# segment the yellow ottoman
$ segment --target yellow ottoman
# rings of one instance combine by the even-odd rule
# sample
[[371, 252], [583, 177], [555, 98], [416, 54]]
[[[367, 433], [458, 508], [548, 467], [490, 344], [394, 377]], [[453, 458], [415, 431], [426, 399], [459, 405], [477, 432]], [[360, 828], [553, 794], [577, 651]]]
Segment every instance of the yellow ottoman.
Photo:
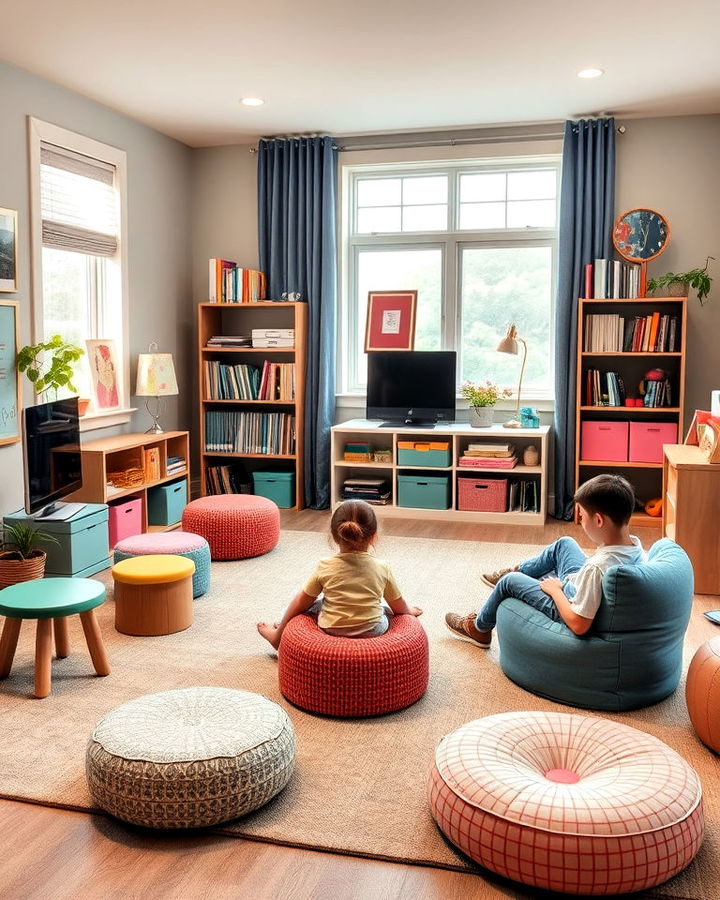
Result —
[[186, 557], [164, 554], [154, 554], [129, 558], [114, 565], [111, 570], [115, 585], [115, 626], [118, 631], [131, 635], [167, 635], [187, 629], [193, 622], [192, 577], [195, 571], [195, 563]]

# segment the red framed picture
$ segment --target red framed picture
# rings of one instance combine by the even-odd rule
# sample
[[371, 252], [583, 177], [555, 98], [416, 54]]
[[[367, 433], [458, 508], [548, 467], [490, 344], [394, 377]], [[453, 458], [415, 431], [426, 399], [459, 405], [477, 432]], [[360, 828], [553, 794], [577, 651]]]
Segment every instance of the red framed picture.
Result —
[[368, 299], [365, 344], [365, 351], [395, 350], [406, 351], [414, 349], [414, 344], [417, 296], [417, 290], [409, 291], [371, 291], [368, 295]]

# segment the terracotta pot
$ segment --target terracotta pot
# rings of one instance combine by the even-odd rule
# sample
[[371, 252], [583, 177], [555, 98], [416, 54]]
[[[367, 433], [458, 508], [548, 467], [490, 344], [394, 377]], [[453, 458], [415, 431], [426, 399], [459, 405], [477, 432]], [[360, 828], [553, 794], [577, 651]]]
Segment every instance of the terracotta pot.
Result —
[[488, 427], [493, 424], [494, 416], [494, 406], [475, 407], [469, 406], [469, 424], [473, 427]]
[[46, 551], [34, 550], [27, 559], [22, 559], [16, 551], [6, 551], [0, 552], [0, 589], [22, 582], [43, 577], [46, 560]]
[[83, 416], [87, 413], [90, 402], [90, 398], [78, 398], [78, 412], [79, 416]]

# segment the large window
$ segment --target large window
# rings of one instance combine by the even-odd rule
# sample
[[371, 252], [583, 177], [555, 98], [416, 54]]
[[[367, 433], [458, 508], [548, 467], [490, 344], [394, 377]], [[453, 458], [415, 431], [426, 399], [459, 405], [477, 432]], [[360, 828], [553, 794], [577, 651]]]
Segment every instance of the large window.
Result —
[[[34, 340], [38, 341], [56, 334], [84, 348], [86, 339], [111, 339], [115, 342], [120, 371], [116, 373], [120, 403], [118, 410], [107, 412], [91, 408], [89, 419], [95, 427], [128, 420], [127, 333], [127, 286], [124, 232], [125, 152], [37, 120], [30, 119], [33, 200]], [[74, 381], [83, 396], [92, 397], [91, 378], [88, 360], [85, 356]]]
[[345, 393], [365, 392], [366, 360], [363, 351], [368, 291], [418, 289], [416, 350], [456, 349], [459, 361], [458, 381], [493, 379], [512, 388], [518, 384], [519, 358], [497, 353], [496, 346], [512, 321], [530, 348], [522, 393], [536, 399], [552, 397], [552, 300], [556, 263], [559, 159], [547, 158], [488, 164], [445, 164], [426, 168], [391, 166], [350, 168], [346, 174], [345, 254], [341, 354], [341, 385]]

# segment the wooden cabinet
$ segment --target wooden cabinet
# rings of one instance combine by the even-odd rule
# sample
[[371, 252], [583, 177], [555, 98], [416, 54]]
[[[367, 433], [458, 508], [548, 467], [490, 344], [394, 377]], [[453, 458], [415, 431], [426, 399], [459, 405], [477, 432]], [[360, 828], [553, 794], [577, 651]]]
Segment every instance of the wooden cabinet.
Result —
[[663, 515], [662, 519], [663, 535], [675, 541], [688, 553], [694, 568], [696, 594], [720, 594], [720, 543], [718, 529], [720, 506], [720, 464], [710, 464], [698, 447], [689, 445], [665, 445], [664, 450], [663, 483]]
[[156, 487], [177, 482], [185, 482], [185, 495], [189, 500], [189, 433], [185, 431], [172, 431], [159, 434], [127, 434], [81, 443], [81, 456], [83, 487], [66, 498], [70, 501], [105, 503], [111, 504], [124, 498], [140, 498], [142, 502], [142, 531], [166, 531], [180, 527], [180, 520], [164, 525], [148, 525], [148, 494]]
[[[676, 436], [672, 442], [680, 441], [683, 427], [686, 350], [686, 297], [653, 297], [626, 299], [579, 299], [576, 400], [576, 447], [575, 480], [576, 487], [598, 474], [609, 471], [621, 474], [633, 485], [638, 500], [643, 504], [649, 500], [661, 497], [662, 453], [659, 445], [656, 458], [652, 461], [636, 460], [629, 451], [624, 459], [618, 459], [616, 454], [609, 454], [607, 458], [597, 458], [599, 453], [585, 454], [583, 446], [583, 427], [586, 422], [591, 426], [607, 427], [611, 423], [615, 423], [628, 434], [638, 424], [669, 426]], [[674, 348], [665, 350], [592, 350], [588, 332], [591, 327], [603, 328], [606, 324], [599, 317], [621, 317], [626, 323], [648, 318], [654, 314], [674, 321], [675, 344], [671, 344], [666, 329], [664, 346]], [[617, 373], [628, 398], [640, 399], [639, 385], [648, 371], [660, 368], [666, 375], [670, 389], [670, 403], [658, 406], [635, 406], [599, 404], [591, 388], [593, 370], [600, 373], [599, 382], [602, 392], [607, 372]], [[631, 518], [631, 526], [660, 527], [660, 519], [639, 511]], [[624, 327], [614, 346], [626, 346]], [[613, 346], [613, 340], [602, 340], [604, 346]]]
[[[198, 307], [198, 373], [200, 396], [200, 482], [202, 495], [239, 490], [243, 479], [242, 490], [252, 490], [252, 471], [293, 472], [294, 478], [295, 509], [303, 508], [304, 392], [308, 308], [306, 303], [278, 302], [251, 303], [200, 303]], [[268, 329], [281, 333], [290, 329], [294, 334], [294, 345], [269, 347], [228, 345], [212, 338], [251, 336], [253, 330]], [[285, 367], [272, 370], [277, 378], [277, 390], [263, 391], [263, 399], [239, 399], [258, 392], [242, 390], [240, 382], [250, 366], [261, 379], [265, 364], [280, 364]]]

